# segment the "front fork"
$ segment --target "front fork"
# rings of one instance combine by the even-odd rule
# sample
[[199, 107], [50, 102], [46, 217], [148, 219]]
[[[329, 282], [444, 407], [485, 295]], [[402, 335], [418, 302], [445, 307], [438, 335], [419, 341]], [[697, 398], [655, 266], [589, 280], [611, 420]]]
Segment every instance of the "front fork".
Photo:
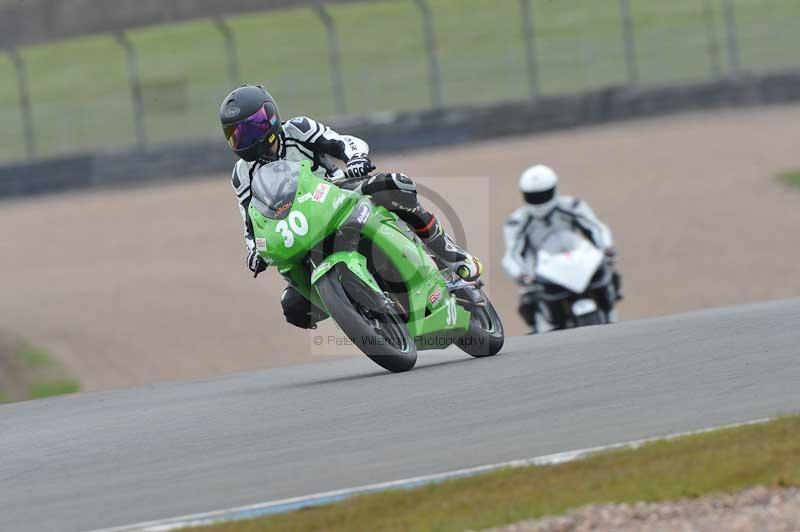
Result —
[[[361, 197], [350, 212], [334, 232], [332, 241], [316, 249], [311, 252], [311, 258], [302, 265], [291, 265], [279, 271], [296, 289], [310, 301], [321, 308], [325, 308], [314, 286], [318, 280], [339, 263], [342, 263], [354, 274], [375, 292], [382, 293], [378, 284], [368, 270], [366, 258], [357, 251], [359, 241], [364, 227], [376, 208], [368, 197]], [[327, 255], [329, 246], [332, 242], [332, 253]]]

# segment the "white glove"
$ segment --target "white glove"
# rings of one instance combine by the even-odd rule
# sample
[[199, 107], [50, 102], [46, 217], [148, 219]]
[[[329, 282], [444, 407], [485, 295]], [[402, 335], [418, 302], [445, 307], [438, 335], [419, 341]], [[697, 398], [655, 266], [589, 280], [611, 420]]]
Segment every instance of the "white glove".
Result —
[[356, 155], [349, 160], [346, 164], [346, 176], [350, 178], [361, 177], [368, 175], [372, 171], [376, 169], [367, 155]]
[[250, 270], [254, 275], [255, 278], [260, 273], [267, 269], [268, 265], [261, 257], [257, 251], [254, 249], [249, 251], [247, 259], [247, 265]]

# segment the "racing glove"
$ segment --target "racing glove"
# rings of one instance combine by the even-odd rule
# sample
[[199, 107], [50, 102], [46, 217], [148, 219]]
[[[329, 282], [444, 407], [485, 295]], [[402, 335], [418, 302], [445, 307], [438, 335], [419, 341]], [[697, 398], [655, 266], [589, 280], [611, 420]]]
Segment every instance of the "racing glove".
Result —
[[255, 278], [260, 273], [266, 270], [269, 265], [263, 260], [255, 249], [249, 251], [247, 259], [247, 265], [251, 272], [253, 272]]
[[346, 176], [350, 178], [362, 177], [367, 175], [376, 168], [367, 156], [367, 155], [354, 155], [346, 164]]
[[520, 274], [516, 279], [517, 283], [521, 286], [532, 286], [534, 282], [535, 278], [533, 275], [525, 274]]
[[616, 263], [617, 252], [614, 247], [609, 247], [604, 250], [606, 264], [610, 265], [610, 266], [614, 267]]

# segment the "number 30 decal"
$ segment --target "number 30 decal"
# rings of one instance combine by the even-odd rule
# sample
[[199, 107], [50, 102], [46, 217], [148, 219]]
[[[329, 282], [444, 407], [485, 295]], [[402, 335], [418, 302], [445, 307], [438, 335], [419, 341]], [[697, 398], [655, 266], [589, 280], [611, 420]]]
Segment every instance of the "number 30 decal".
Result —
[[285, 247], [289, 248], [293, 246], [295, 242], [295, 234], [299, 236], [303, 236], [307, 234], [309, 229], [307, 219], [303, 213], [298, 211], [291, 211], [288, 217], [288, 224], [286, 220], [281, 220], [276, 226], [275, 231], [280, 233], [283, 239]]
[[447, 326], [452, 326], [456, 324], [457, 318], [457, 312], [456, 305], [455, 301], [453, 297], [448, 296], [445, 301], [448, 312], [446, 320]]

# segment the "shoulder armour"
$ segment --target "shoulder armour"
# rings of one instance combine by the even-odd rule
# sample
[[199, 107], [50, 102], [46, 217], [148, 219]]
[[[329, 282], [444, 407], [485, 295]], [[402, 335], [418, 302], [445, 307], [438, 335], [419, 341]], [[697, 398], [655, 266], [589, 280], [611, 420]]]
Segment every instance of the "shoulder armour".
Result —
[[522, 224], [526, 220], [527, 215], [523, 207], [516, 210], [509, 215], [504, 225], [511, 227]]
[[563, 195], [559, 195], [556, 205], [559, 209], [570, 211], [578, 207], [582, 202], [579, 198], [570, 196]]
[[313, 142], [323, 130], [324, 128], [320, 123], [308, 117], [303, 116], [293, 118], [283, 124], [284, 132], [287, 138], [304, 142]]

